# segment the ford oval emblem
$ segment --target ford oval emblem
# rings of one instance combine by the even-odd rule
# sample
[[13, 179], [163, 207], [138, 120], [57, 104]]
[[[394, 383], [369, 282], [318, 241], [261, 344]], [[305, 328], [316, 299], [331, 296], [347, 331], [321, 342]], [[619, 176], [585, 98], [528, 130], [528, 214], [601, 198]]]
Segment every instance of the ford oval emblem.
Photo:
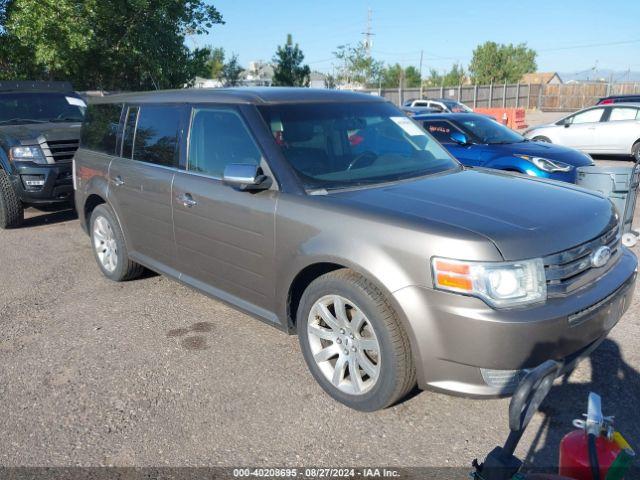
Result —
[[611, 258], [611, 249], [607, 246], [602, 246], [593, 253], [591, 257], [591, 262], [592, 266], [597, 268], [605, 266]]

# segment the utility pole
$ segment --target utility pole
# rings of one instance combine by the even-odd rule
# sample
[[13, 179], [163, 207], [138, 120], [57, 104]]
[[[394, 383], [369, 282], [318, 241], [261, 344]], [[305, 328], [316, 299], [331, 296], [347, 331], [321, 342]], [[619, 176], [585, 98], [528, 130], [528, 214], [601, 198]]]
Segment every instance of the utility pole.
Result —
[[362, 32], [365, 38], [364, 41], [364, 45], [367, 57], [371, 57], [372, 37], [375, 33], [372, 33], [372, 10], [370, 7], [368, 10], [366, 26], [365, 32]]
[[419, 71], [420, 77], [420, 99], [424, 98], [423, 97], [423, 80], [422, 76], [423, 56], [423, 50], [421, 50], [420, 57]]

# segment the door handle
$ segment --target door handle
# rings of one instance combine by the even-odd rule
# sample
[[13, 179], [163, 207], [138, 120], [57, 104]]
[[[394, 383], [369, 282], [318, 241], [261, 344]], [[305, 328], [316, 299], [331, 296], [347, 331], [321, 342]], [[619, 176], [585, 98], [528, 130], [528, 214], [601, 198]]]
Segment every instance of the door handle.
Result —
[[117, 187], [121, 186], [125, 184], [125, 182], [122, 178], [122, 177], [118, 175], [113, 180], [114, 185]]
[[183, 193], [185, 194], [181, 194], [176, 197], [179, 202], [185, 207], [190, 208], [197, 205], [197, 201], [194, 200], [191, 194], [187, 193]]

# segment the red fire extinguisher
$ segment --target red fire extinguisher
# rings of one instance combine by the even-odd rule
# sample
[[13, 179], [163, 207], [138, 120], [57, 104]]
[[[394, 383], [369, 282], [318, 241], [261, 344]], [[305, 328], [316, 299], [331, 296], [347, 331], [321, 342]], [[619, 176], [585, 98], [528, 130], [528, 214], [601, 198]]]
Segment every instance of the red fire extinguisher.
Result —
[[600, 396], [594, 393], [590, 393], [588, 403], [588, 412], [585, 420], [574, 420], [574, 425], [577, 429], [567, 434], [561, 441], [559, 457], [559, 475], [578, 480], [599, 480], [618, 479], [622, 478], [634, 456], [633, 452], [619, 433], [613, 429], [613, 417], [604, 417], [602, 413]]

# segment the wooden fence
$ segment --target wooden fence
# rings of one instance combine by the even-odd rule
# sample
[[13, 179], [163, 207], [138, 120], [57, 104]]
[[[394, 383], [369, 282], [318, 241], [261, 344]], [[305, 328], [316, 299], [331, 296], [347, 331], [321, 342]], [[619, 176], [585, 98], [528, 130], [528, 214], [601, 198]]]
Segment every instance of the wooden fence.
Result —
[[462, 85], [455, 87], [417, 88], [372, 89], [364, 91], [383, 96], [398, 105], [410, 99], [429, 98], [445, 98], [457, 100], [473, 108], [514, 108], [537, 109], [544, 111], [574, 111], [594, 104], [601, 98], [609, 95], [640, 93], [640, 82], [611, 84], [605, 83], [557, 84], [544, 85], [534, 84]]

